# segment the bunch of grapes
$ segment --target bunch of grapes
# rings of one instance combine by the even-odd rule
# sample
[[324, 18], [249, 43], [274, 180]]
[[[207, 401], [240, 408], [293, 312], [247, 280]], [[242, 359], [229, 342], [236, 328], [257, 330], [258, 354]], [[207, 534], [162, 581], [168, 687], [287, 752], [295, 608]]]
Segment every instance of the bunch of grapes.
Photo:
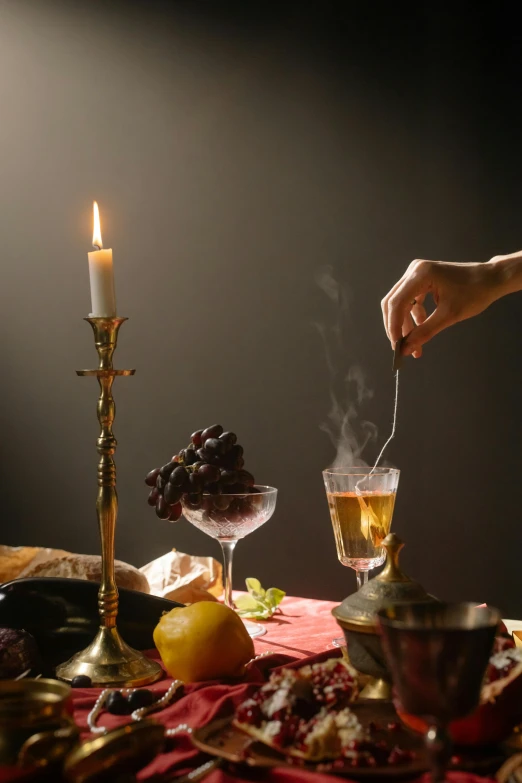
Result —
[[205, 496], [211, 496], [213, 509], [226, 511], [231, 503], [229, 495], [257, 493], [254, 476], [244, 469], [243, 449], [237, 442], [237, 436], [232, 432], [224, 432], [222, 425], [214, 425], [192, 433], [190, 444], [164, 466], [150, 471], [146, 477], [145, 482], [151, 489], [148, 499], [149, 505], [154, 506], [158, 518], [175, 522], [182, 516], [182, 502], [188, 508], [195, 510], [202, 508], [205, 502]]

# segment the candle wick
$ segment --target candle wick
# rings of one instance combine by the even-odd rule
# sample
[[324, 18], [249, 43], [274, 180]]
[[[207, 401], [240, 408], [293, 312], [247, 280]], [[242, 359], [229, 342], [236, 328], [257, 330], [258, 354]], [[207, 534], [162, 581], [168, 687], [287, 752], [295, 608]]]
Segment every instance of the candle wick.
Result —
[[93, 246], [97, 252], [98, 251], [102, 249], [103, 248], [99, 245], [95, 244], [93, 244]]

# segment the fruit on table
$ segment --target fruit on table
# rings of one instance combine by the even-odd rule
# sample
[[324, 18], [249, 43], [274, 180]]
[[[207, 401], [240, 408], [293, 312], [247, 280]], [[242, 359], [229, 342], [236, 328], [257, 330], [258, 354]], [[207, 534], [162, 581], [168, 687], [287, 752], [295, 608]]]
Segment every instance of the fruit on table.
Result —
[[70, 684], [72, 688], [92, 688], [92, 681], [90, 677], [86, 675], [76, 675], [72, 680]]
[[[412, 761], [416, 754], [397, 745], [396, 730], [384, 740], [375, 724], [362, 725], [356, 713], [351, 708], [359, 693], [357, 673], [344, 659], [330, 658], [325, 661], [296, 668], [282, 668], [271, 673], [270, 679], [237, 708], [233, 724], [252, 737], [292, 758], [320, 762], [325, 762], [316, 771], [350, 771], [357, 767], [376, 767], [406, 765]], [[399, 725], [399, 731], [406, 731]]]
[[233, 610], [219, 603], [202, 601], [183, 608], [177, 608], [162, 616], [154, 632], [154, 641], [167, 671], [170, 676], [188, 683], [231, 677], [240, 677], [244, 673], [245, 665], [255, 656], [253, 643], [241, 620]]
[[105, 703], [106, 710], [110, 713], [116, 715], [127, 715], [131, 713], [132, 709], [126, 697], [119, 691], [115, 690], [115, 691], [110, 692]]
[[26, 630], [6, 628], [0, 628], [0, 680], [14, 678], [29, 670], [32, 676], [40, 672], [42, 667], [41, 658], [34, 638]]
[[[243, 447], [237, 443], [237, 436], [231, 431], [224, 432], [222, 425], [216, 424], [193, 433], [189, 445], [173, 457], [171, 461], [147, 474], [145, 482], [150, 489], [147, 503], [155, 508], [158, 517], [173, 522], [179, 520], [182, 514], [182, 502], [195, 511], [202, 508], [217, 515], [225, 511], [228, 515], [238, 512], [243, 516], [248, 515], [252, 510], [249, 496], [257, 494], [254, 476], [244, 469]], [[230, 498], [230, 494], [239, 495], [245, 494], [245, 498]]]
[[[512, 639], [499, 635], [495, 641], [494, 650], [487, 669], [482, 688], [479, 707], [468, 716], [451, 723], [449, 729], [454, 744], [470, 746], [495, 744], [505, 739], [522, 718], [522, 648], [516, 648]], [[423, 719], [403, 712], [400, 704], [396, 701], [395, 705], [400, 718], [406, 726], [422, 734], [426, 733], [428, 726]]]

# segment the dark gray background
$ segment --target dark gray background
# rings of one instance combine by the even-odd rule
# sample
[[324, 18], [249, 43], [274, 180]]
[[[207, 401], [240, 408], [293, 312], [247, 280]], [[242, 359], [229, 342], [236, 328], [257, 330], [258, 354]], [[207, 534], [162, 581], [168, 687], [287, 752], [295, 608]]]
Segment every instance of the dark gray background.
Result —
[[[119, 495], [118, 556], [140, 565], [172, 548], [218, 555], [218, 545], [183, 521], [175, 526], [157, 520], [145, 502], [144, 474], [183, 446], [192, 430], [218, 421], [238, 432], [255, 477], [281, 490], [275, 517], [237, 549], [235, 587], [248, 575], [296, 594], [339, 600], [354, 589], [355, 577], [337, 562], [320, 472], [335, 454], [320, 426], [329, 413], [331, 381], [315, 322], [331, 329], [338, 315], [315, 281], [319, 270], [328, 265], [349, 295], [335, 389], [346, 407], [342, 378], [358, 362], [373, 393], [360, 414], [378, 425], [380, 435], [365, 453], [372, 460], [389, 431], [393, 398], [390, 349], [381, 326], [380, 299], [414, 257], [477, 261], [521, 248], [521, 29], [509, 3], [479, 15], [472, 3], [458, 3], [458, 13], [437, 3], [379, 5], [344, 2], [39, 2], [0, 0], [0, 315], [2, 322], [2, 543], [49, 545], [87, 552], [99, 551], [94, 508], [96, 489], [96, 383], [73, 372], [96, 362], [92, 334], [82, 318], [90, 309], [87, 259], [93, 197], [101, 204], [105, 244], [114, 249], [118, 311], [131, 319], [121, 330], [117, 366], [138, 368], [135, 378], [116, 381]], [[481, 600], [500, 605], [505, 615], [521, 615], [518, 578], [522, 556], [520, 525], [520, 298], [512, 295], [482, 315], [437, 337], [420, 362], [408, 361], [402, 377], [398, 434], [387, 456], [402, 470], [394, 527], [408, 544], [403, 559], [409, 573], [440, 597]]]

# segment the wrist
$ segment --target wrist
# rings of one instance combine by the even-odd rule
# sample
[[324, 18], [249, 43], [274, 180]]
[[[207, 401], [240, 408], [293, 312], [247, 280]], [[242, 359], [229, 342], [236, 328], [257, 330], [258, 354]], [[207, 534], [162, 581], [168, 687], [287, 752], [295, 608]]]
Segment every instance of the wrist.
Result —
[[485, 264], [489, 271], [493, 287], [495, 294], [495, 298], [499, 298], [507, 294], [522, 290], [522, 253], [516, 253], [504, 256], [497, 256], [493, 258]]

